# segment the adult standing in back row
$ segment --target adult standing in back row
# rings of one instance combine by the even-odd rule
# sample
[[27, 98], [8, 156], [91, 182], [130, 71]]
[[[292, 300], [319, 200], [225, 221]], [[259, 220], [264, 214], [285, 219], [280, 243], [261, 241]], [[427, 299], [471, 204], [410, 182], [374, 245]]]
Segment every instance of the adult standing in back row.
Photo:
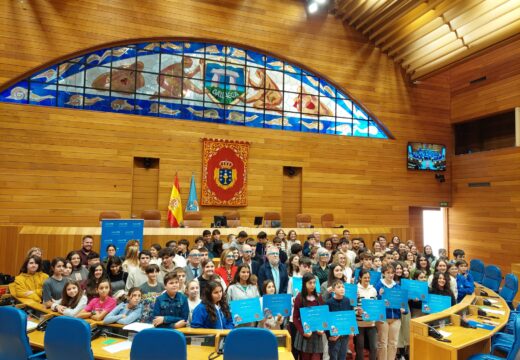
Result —
[[93, 237], [89, 235], [85, 235], [82, 239], [82, 248], [76, 252], [80, 253], [79, 254], [81, 259], [81, 265], [86, 266], [88, 265], [88, 256], [92, 250], [93, 244]]
[[260, 267], [258, 275], [258, 284], [263, 284], [265, 280], [271, 280], [274, 282], [277, 293], [282, 294], [287, 293], [288, 281], [288, 277], [287, 270], [284, 264], [280, 263], [279, 254], [279, 250], [276, 246], [272, 246], [267, 248], [267, 261]]

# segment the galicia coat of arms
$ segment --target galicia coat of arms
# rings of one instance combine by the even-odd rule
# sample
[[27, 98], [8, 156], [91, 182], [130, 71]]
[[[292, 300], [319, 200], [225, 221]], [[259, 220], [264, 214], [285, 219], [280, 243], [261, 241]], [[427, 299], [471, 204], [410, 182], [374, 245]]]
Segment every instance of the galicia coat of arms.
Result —
[[237, 170], [233, 166], [233, 162], [227, 160], [219, 161], [219, 167], [214, 168], [214, 179], [217, 186], [225, 190], [231, 188], [235, 183], [237, 179]]

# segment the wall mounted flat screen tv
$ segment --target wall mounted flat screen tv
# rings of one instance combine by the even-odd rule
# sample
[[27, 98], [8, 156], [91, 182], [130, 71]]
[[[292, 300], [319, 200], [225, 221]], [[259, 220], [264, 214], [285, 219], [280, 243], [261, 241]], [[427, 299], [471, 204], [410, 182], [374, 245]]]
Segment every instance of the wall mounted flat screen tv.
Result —
[[407, 168], [410, 170], [419, 170], [442, 171], [446, 171], [446, 148], [444, 145], [415, 142], [409, 142], [407, 148]]

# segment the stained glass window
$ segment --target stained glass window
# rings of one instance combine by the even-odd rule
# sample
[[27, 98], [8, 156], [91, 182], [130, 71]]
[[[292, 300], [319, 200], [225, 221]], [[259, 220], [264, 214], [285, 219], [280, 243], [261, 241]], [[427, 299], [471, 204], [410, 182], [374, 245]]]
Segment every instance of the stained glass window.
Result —
[[163, 41], [133, 44], [95, 51], [51, 66], [38, 72], [0, 92], [0, 101], [142, 115], [303, 132], [377, 138], [389, 138], [381, 124], [342, 91], [310, 72], [288, 62], [251, 50], [245, 50], [232, 46], [212, 43]]

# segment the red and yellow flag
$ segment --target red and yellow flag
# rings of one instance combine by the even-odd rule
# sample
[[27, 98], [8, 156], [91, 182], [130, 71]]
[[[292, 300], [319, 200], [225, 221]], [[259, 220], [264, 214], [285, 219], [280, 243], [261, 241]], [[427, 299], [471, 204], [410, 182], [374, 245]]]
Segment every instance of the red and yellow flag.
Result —
[[175, 227], [179, 227], [183, 220], [182, 206], [180, 194], [180, 190], [178, 178], [177, 173], [175, 175], [174, 184], [173, 184], [169, 203], [168, 208], [168, 220], [170, 227], [174, 228]]

